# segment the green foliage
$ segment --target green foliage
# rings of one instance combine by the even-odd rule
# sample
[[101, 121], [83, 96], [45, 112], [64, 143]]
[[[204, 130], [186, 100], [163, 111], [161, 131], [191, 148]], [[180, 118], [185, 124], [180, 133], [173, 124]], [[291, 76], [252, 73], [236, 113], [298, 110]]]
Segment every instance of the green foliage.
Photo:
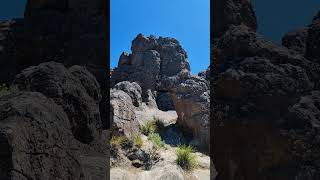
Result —
[[124, 135], [119, 135], [117, 136], [112, 136], [111, 140], [110, 142], [112, 146], [116, 146], [119, 145], [121, 146], [129, 143], [129, 139]]
[[153, 120], [147, 121], [147, 123], [142, 126], [141, 129], [142, 133], [148, 136], [150, 134], [155, 133], [159, 133], [160, 131], [164, 126], [162, 122], [159, 118], [153, 117]]
[[191, 146], [181, 145], [180, 145], [176, 151], [177, 159], [176, 158], [176, 163], [184, 169], [187, 170], [191, 170], [196, 167], [197, 163], [195, 155], [193, 154], [194, 150]]
[[133, 137], [134, 145], [139, 148], [141, 148], [143, 144], [143, 141], [140, 135], [137, 134], [133, 135]]
[[152, 141], [154, 145], [158, 148], [165, 148], [165, 144], [164, 142], [158, 133], [152, 133], [148, 135], [148, 140]]

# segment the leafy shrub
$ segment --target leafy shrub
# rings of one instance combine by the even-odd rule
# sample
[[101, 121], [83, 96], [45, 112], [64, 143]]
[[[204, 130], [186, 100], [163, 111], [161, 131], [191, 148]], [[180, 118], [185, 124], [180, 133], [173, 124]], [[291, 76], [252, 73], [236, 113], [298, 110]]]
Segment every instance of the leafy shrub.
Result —
[[141, 148], [143, 144], [143, 141], [140, 135], [136, 134], [134, 135], [133, 136], [133, 140], [136, 147]]
[[141, 129], [142, 133], [148, 136], [150, 134], [155, 133], [159, 133], [160, 131], [164, 126], [162, 122], [159, 118], [153, 117], [153, 120], [149, 121], [147, 121], [147, 123], [142, 126]]
[[152, 141], [154, 145], [157, 145], [155, 146], [159, 148], [163, 148], [165, 147], [165, 143], [164, 142], [158, 133], [152, 133], [148, 135], [148, 140]]
[[176, 163], [181, 167], [186, 170], [192, 170], [197, 164], [196, 158], [194, 154], [193, 155], [194, 150], [191, 146], [181, 145], [180, 145], [176, 151], [177, 159], [176, 158]]
[[124, 135], [119, 135], [117, 136], [112, 136], [111, 141], [110, 140], [111, 145], [115, 146], [119, 145], [122, 146], [129, 143], [129, 139]]

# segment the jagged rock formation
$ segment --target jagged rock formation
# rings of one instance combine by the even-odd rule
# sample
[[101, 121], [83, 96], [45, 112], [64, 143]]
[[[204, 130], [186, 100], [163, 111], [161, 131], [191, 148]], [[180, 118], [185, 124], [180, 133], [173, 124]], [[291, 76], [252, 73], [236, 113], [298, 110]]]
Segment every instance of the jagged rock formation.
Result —
[[[142, 95], [142, 101], [148, 105], [153, 107], [157, 107], [161, 110], [176, 110], [178, 115], [178, 124], [185, 129], [185, 131], [194, 136], [198, 142], [197, 146], [203, 146], [206, 152], [209, 144], [209, 106], [210, 100], [209, 85], [207, 79], [209, 70], [204, 73], [205, 79], [191, 74], [186, 52], [182, 48], [178, 41], [172, 38], [154, 37], [156, 36], [144, 37], [141, 33], [132, 41], [132, 54], [122, 53], [119, 59], [118, 67], [113, 70], [111, 77], [111, 81], [113, 88], [124, 91], [130, 96], [133, 103], [136, 107], [140, 107], [140, 91], [136, 84], [141, 85]], [[131, 124], [128, 120], [124, 121], [129, 115], [131, 118], [131, 107], [116, 106], [124, 113], [120, 124]], [[112, 90], [111, 97], [116, 93], [120, 93]], [[114, 110], [114, 112], [120, 112], [120, 110]], [[123, 96], [123, 99], [130, 99]], [[126, 129], [132, 130], [128, 128], [119, 128]], [[120, 96], [116, 96], [120, 99]], [[113, 118], [119, 118], [115, 116]]]
[[82, 65], [86, 65], [89, 70], [97, 77], [99, 82], [103, 83], [106, 74], [102, 71], [107, 71], [106, 63], [100, 59], [106, 59], [106, 51], [105, 44], [106, 40], [105, 1], [101, 0], [64, 1], [56, 0], [28, 0], [26, 7], [24, 19], [17, 19], [0, 23], [0, 46], [1, 68], [0, 81], [10, 83], [15, 74], [19, 73], [23, 69], [32, 65], [37, 65], [42, 62], [53, 61], [61, 62], [68, 66], [77, 64]]
[[[316, 20], [308, 28], [287, 34], [283, 39], [283, 44], [291, 50], [267, 40], [256, 33], [250, 24], [243, 23], [239, 18], [239, 24], [232, 24], [213, 41], [212, 57], [211, 62], [214, 66], [212, 82], [214, 90], [211, 94], [214, 106], [211, 108], [213, 125], [212, 126], [212, 137], [213, 142], [211, 147], [214, 163], [218, 173], [217, 179], [245, 179], [249, 180], [262, 179], [311, 179], [319, 179], [318, 157], [310, 154], [318, 154], [318, 148], [312, 148], [316, 141], [309, 137], [316, 137], [318, 126], [316, 125], [319, 120], [317, 106], [318, 93], [311, 91], [319, 89], [320, 70], [316, 52], [314, 50], [319, 39], [316, 32], [310, 30], [309, 28], [316, 29]], [[248, 17], [247, 11], [242, 11], [240, 17]], [[243, 6], [248, 7], [247, 1], [239, 1]], [[227, 5], [221, 12], [229, 12]], [[309, 146], [313, 153], [305, 153]], [[240, 16], [237, 12], [228, 16]], [[218, 22], [229, 23], [219, 19]], [[226, 5], [231, 1], [225, 0]]]
[[170, 90], [165, 87], [160, 88], [156, 85], [165, 78], [175, 76], [182, 71], [189, 71], [190, 69], [187, 57], [187, 53], [183, 50], [178, 41], [172, 38], [157, 38], [153, 36], [145, 37], [140, 33], [132, 42], [132, 54], [123, 53], [119, 59], [118, 67], [113, 70], [111, 78], [111, 86], [112, 86], [121, 81], [127, 81], [136, 82], [142, 87], [142, 98], [144, 102], [148, 102], [149, 95], [148, 90], [156, 97], [158, 106], [165, 110], [174, 109], [173, 105], [170, 103], [170, 99], [168, 92]]
[[235, 25], [241, 25], [241, 24], [245, 25], [254, 31], [257, 29], [257, 22], [256, 17], [254, 11], [250, 2], [250, 0], [216, 0], [212, 1], [212, 13], [213, 13], [211, 18], [214, 23], [214, 27], [213, 25], [211, 31], [211, 36], [214, 38], [220, 37], [222, 35], [227, 31], [230, 26]]

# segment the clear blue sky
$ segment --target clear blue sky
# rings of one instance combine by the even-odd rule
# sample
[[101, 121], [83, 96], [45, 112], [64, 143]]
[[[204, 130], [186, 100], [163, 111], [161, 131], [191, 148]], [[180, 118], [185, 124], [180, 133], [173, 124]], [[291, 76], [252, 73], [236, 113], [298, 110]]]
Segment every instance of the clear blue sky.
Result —
[[152, 34], [158, 36], [172, 37], [178, 40], [184, 49], [187, 51], [192, 72], [195, 73], [204, 70], [209, 66], [210, 60], [210, 0], [111, 0], [111, 47], [110, 51], [111, 57], [111, 67], [117, 66], [117, 62], [122, 51], [130, 52], [131, 43], [138, 33], [142, 33], [148, 36]]

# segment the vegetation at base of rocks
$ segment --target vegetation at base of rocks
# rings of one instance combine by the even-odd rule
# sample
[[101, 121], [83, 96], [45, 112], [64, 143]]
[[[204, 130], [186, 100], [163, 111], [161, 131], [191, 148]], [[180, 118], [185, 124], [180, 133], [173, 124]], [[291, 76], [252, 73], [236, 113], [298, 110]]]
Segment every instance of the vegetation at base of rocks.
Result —
[[191, 170], [196, 167], [197, 163], [195, 155], [193, 154], [194, 150], [192, 146], [182, 145], [180, 145], [176, 151], [177, 159], [176, 158], [176, 163], [181, 167], [186, 170]]
[[148, 135], [148, 140], [149, 140], [158, 148], [165, 148], [165, 144], [161, 137], [158, 133], [152, 133]]
[[122, 146], [129, 143], [130, 142], [128, 138], [124, 135], [119, 135], [115, 136], [112, 136], [111, 140], [110, 142], [111, 146], [115, 146], [119, 145]]
[[155, 133], [161, 132], [160, 131], [164, 126], [162, 122], [159, 118], [155, 117], [153, 117], [153, 120], [147, 121], [141, 128], [141, 132], [147, 136], [150, 134]]
[[0, 84], [0, 96], [1, 96], [7, 93], [9, 89], [8, 88], [6, 85], [7, 84]]
[[140, 135], [138, 134], [134, 134], [133, 137], [133, 141], [135, 146], [139, 148], [141, 148], [143, 144], [143, 141]]

